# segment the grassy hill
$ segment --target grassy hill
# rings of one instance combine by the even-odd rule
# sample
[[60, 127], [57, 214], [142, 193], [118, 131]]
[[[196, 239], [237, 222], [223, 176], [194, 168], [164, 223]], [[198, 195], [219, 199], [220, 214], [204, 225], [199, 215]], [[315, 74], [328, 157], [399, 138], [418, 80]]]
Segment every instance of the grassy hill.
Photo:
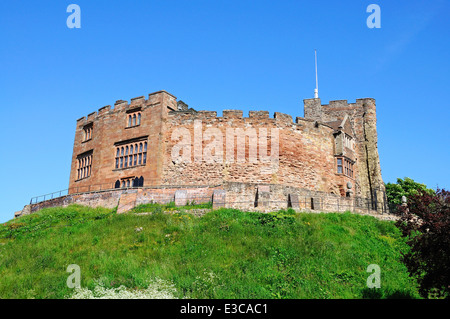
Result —
[[[296, 213], [292, 210], [267, 214], [251, 213], [228, 209], [212, 211], [200, 218], [186, 212], [192, 208], [206, 208], [193, 206], [178, 208], [172, 206], [148, 205], [140, 206], [130, 213], [117, 215], [115, 211], [101, 208], [94, 209], [75, 205], [64, 208], [50, 208], [0, 225], [0, 298], [56, 298], [106, 296], [109, 292], [114, 296], [129, 296], [191, 298], [393, 298], [397, 297], [418, 298], [416, 284], [407, 274], [406, 267], [399, 262], [400, 254], [408, 249], [392, 222], [378, 220], [372, 217], [347, 213], [333, 214]], [[381, 289], [368, 289], [365, 284], [369, 274], [365, 271], [371, 263], [381, 267]], [[76, 291], [67, 287], [66, 281], [70, 274], [66, 270], [69, 264], [78, 264], [81, 270], [81, 289]], [[151, 214], [138, 214], [147, 211]], [[163, 213], [169, 209], [172, 213]]]

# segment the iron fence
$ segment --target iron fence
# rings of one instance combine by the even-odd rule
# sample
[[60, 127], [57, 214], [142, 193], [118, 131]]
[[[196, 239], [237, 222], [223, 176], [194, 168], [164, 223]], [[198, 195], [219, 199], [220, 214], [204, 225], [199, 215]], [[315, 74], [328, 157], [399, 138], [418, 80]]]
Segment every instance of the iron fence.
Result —
[[[54, 199], [71, 194], [75, 194], [84, 193], [104, 191], [115, 189], [117, 189], [115, 183], [105, 183], [103, 184], [99, 184], [83, 186], [79, 186], [65, 189], [50, 193], [33, 197], [32, 197], [29, 204], [36, 204], [48, 200]], [[138, 187], [131, 187], [134, 188], [140, 188]]]

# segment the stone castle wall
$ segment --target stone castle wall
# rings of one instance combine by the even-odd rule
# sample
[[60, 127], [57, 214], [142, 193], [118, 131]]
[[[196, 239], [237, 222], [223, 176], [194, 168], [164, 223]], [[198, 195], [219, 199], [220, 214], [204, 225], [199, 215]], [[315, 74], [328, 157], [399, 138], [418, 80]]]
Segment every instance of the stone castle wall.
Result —
[[[229, 207], [241, 203], [244, 208], [262, 210], [268, 208], [260, 203], [277, 203], [274, 207], [285, 208], [293, 202], [300, 209], [316, 207], [336, 209], [335, 201], [355, 202], [354, 198], [345, 198], [351, 189], [351, 196], [379, 201], [378, 210], [385, 206], [380, 192], [384, 191], [377, 146], [376, 115], [375, 101], [371, 99], [358, 99], [355, 104], [342, 100], [322, 105], [319, 98], [304, 100], [306, 118], [296, 117], [294, 121], [290, 115], [277, 112], [271, 117], [268, 111], [250, 111], [246, 118], [240, 110], [224, 110], [222, 116], [213, 111], [195, 111], [164, 90], [133, 99], [129, 102], [118, 100], [113, 107], [106, 106], [77, 121], [73, 151], [68, 196], [29, 206], [25, 212], [31, 209], [35, 211], [47, 205], [75, 203], [83, 203], [91, 206], [100, 203], [106, 207], [120, 206], [120, 197], [130, 207], [138, 203], [146, 203], [165, 192], [175, 199], [176, 189], [184, 184], [186, 193], [178, 192], [178, 197], [199, 192], [207, 197], [214, 197], [212, 192], [203, 193], [201, 186], [226, 193]], [[145, 164], [129, 167], [116, 168], [116, 149], [125, 143], [135, 140], [148, 142], [147, 160]], [[336, 156], [344, 156], [354, 161], [353, 178], [336, 172]], [[125, 193], [123, 188], [112, 191], [116, 182], [141, 176], [145, 182], [143, 186]], [[92, 154], [91, 170], [89, 176], [81, 179], [77, 178], [78, 158], [87, 153]], [[337, 136], [345, 131], [354, 138], [355, 149], [347, 149]], [[141, 116], [139, 125], [128, 126], [128, 115], [137, 113]], [[334, 122], [340, 122], [343, 118], [348, 120], [342, 128], [337, 128]], [[91, 127], [91, 138], [85, 139], [85, 127]], [[302, 207], [299, 198], [306, 198]]]
[[[130, 103], [120, 100], [116, 102], [113, 109], [108, 105], [77, 121], [72, 160], [69, 188], [73, 193], [78, 189], [84, 189], [88, 186], [103, 185], [112, 185], [118, 180], [131, 176], [144, 177], [146, 185], [159, 185], [163, 162], [161, 155], [163, 151], [161, 136], [163, 129], [163, 120], [167, 115], [168, 107], [176, 108], [176, 98], [164, 91], [149, 94], [147, 101], [143, 96], [132, 99]], [[147, 165], [143, 166], [130, 167], [125, 169], [115, 169], [115, 156], [116, 144], [124, 141], [128, 141], [137, 138], [145, 138], [152, 150], [147, 153]], [[82, 153], [93, 151], [92, 162], [92, 171], [89, 178], [77, 180], [77, 157]], [[128, 114], [135, 111], [141, 111], [141, 124], [127, 128]], [[92, 140], [84, 141], [84, 128], [87, 124], [93, 126]]]
[[371, 201], [363, 198], [355, 197], [350, 198], [319, 191], [314, 191], [298, 187], [273, 184], [265, 184], [228, 182], [221, 185], [211, 186], [206, 185], [169, 187], [149, 187], [105, 190], [97, 192], [92, 192], [71, 194], [34, 204], [28, 205], [20, 212], [16, 213], [15, 218], [34, 213], [44, 208], [57, 207], [66, 207], [75, 204], [92, 207], [103, 207], [112, 209], [117, 207], [117, 213], [124, 213], [141, 204], [157, 203], [164, 204], [174, 202], [176, 206], [182, 206], [192, 203], [212, 203], [212, 209], [225, 208], [232, 208], [249, 211], [267, 212], [291, 208], [299, 212], [303, 211], [312, 212], [341, 212], [350, 211], [384, 218], [388, 217], [387, 211], [382, 207], [378, 209], [373, 209]]
[[[358, 169], [360, 173], [359, 178], [355, 180], [360, 191], [360, 195], [373, 199], [377, 190], [381, 192], [385, 192], [385, 187], [382, 179], [380, 162], [378, 148], [376, 105], [375, 100], [371, 98], [365, 98], [363, 99], [357, 99], [355, 103], [349, 103], [345, 100], [331, 101], [325, 105], [321, 105], [320, 99], [309, 99], [304, 101], [305, 105], [305, 116], [312, 119], [323, 122], [329, 122], [334, 121], [339, 118], [343, 118], [347, 115], [352, 126], [354, 135], [357, 139], [356, 149], [357, 163]], [[383, 198], [377, 198], [377, 200], [383, 200]]]
[[[165, 144], [167, 149], [164, 158], [162, 184], [172, 185], [177, 182], [188, 185], [229, 182], [279, 184], [336, 194], [340, 194], [340, 188], [344, 187], [346, 182], [358, 179], [359, 174], [357, 169], [353, 179], [336, 174], [336, 165], [334, 156], [335, 146], [332, 128], [314, 121], [297, 117], [294, 122], [290, 115], [276, 112], [272, 118], [266, 111], [251, 111], [248, 117], [244, 117], [242, 111], [228, 110], [223, 112], [223, 117], [217, 117], [216, 112], [170, 112], [166, 122]], [[183, 142], [180, 132], [187, 132], [192, 139], [187, 141], [189, 145], [190, 155], [187, 161], [174, 161], [172, 152], [178, 143]], [[276, 161], [263, 162], [260, 157], [260, 148], [267, 145], [267, 152], [262, 151], [263, 155], [271, 155], [273, 150], [271, 146], [272, 138], [275, 134], [276, 129], [278, 136]], [[218, 155], [214, 160], [209, 162], [205, 161], [205, 153], [214, 148]], [[252, 163], [249, 152], [253, 145], [259, 154]], [[243, 150], [245, 155], [244, 161], [239, 162], [237, 153]], [[253, 140], [244, 134], [252, 131], [258, 138]], [[229, 134], [230, 128], [236, 132], [239, 137]], [[200, 141], [200, 145], [196, 147], [193, 140]], [[260, 138], [265, 139], [261, 143]]]

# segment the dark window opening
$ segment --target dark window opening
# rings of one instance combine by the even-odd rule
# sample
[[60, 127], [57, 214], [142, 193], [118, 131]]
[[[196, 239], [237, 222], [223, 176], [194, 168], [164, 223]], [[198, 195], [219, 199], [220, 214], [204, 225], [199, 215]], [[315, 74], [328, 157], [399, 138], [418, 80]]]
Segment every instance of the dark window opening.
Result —
[[337, 158], [337, 172], [338, 174], [342, 174], [343, 172], [342, 162], [342, 158]]
[[116, 147], [115, 156], [115, 169], [119, 169], [131, 167], [141, 165], [146, 165], [147, 161], [147, 148], [148, 142], [144, 142], [137, 144], [130, 144], [119, 147]]
[[348, 177], [353, 178], [353, 168], [354, 162], [346, 158], [336, 158], [337, 169], [337, 173], [339, 174], [343, 174]]

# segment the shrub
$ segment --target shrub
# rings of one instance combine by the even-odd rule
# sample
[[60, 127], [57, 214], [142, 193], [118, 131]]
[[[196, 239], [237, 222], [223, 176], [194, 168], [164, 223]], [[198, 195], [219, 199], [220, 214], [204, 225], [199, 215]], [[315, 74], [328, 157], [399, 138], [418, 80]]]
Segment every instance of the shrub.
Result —
[[412, 196], [419, 194], [419, 192], [423, 192], [433, 196], [436, 192], [432, 189], [430, 189], [424, 184], [419, 183], [410, 178], [407, 177], [403, 179], [398, 178], [396, 184], [390, 183], [386, 183], [386, 196], [390, 207], [390, 211], [394, 213], [398, 212], [398, 207], [402, 202], [402, 197], [404, 196], [408, 199]]
[[438, 291], [440, 296], [445, 296], [449, 297], [450, 289], [450, 192], [438, 189], [436, 193], [432, 195], [428, 192], [422, 191], [415, 195], [409, 196], [408, 208], [402, 207], [402, 216], [396, 224], [401, 230], [404, 236], [408, 238], [408, 245], [412, 248], [409, 252], [403, 255], [403, 260], [407, 267], [410, 274], [417, 277], [420, 287], [419, 291], [421, 295], [426, 297], [429, 293]]

